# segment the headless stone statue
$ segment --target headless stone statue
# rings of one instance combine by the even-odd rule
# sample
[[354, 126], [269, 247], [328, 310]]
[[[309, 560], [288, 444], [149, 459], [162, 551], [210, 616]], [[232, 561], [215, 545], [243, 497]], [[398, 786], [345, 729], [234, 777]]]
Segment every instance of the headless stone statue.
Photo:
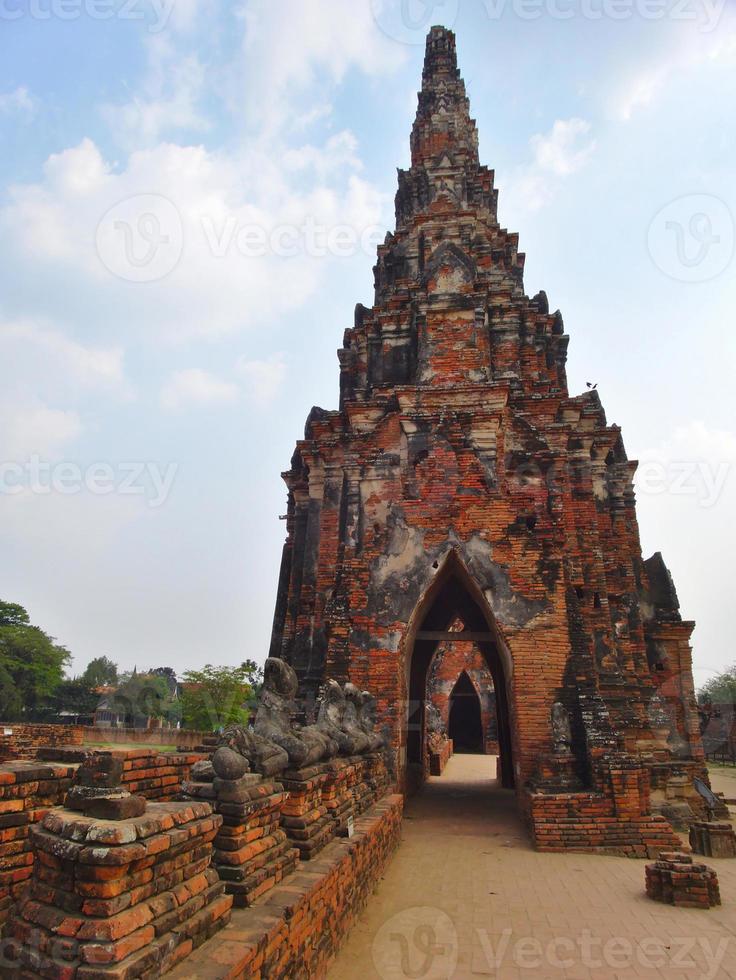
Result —
[[235, 775], [230, 775], [241, 768], [234, 759], [223, 750], [227, 750], [246, 761], [252, 771], [267, 777], [280, 772], [289, 766], [289, 757], [285, 749], [273, 742], [258, 735], [241, 725], [227, 726], [221, 737], [219, 747], [213, 759], [213, 764], [216, 774], [222, 778], [238, 779], [247, 769]]
[[329, 679], [324, 686], [320, 703], [317, 726], [320, 731], [337, 743], [341, 755], [354, 755], [358, 752], [355, 736], [344, 729], [344, 718], [346, 707], [346, 699], [343, 690], [335, 680]]
[[384, 746], [384, 738], [379, 732], [375, 731], [376, 717], [376, 699], [369, 691], [364, 691], [359, 693], [359, 703], [358, 714], [360, 727], [369, 739], [368, 752], [375, 752], [380, 751]]
[[446, 735], [446, 728], [441, 715], [436, 706], [430, 701], [425, 701], [425, 708], [426, 726], [428, 734], [436, 734], [442, 736]]
[[282, 660], [269, 657], [264, 668], [264, 681], [256, 716], [254, 734], [274, 743], [286, 751], [290, 766], [300, 768], [315, 764], [324, 759], [333, 757], [337, 752], [337, 743], [313, 726], [301, 727], [293, 722], [299, 708], [295, 700], [298, 688], [297, 676], [292, 668]]
[[554, 750], [556, 754], [570, 754], [572, 743], [572, 737], [569, 716], [565, 707], [561, 702], [556, 702], [553, 706], [551, 712], [551, 716]]
[[343, 718], [343, 729], [355, 739], [356, 754], [363, 754], [369, 749], [370, 739], [362, 729], [359, 716], [360, 692], [354, 684], [347, 682], [343, 688], [345, 696], [345, 710]]

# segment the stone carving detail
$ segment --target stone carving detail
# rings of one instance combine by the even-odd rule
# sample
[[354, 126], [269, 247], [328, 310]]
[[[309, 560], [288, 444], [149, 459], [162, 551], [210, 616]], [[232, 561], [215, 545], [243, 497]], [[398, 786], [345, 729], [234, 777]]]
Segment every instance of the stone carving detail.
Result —
[[338, 744], [340, 755], [354, 755], [358, 753], [357, 743], [354, 735], [345, 730], [344, 721], [346, 706], [345, 694], [338, 682], [329, 678], [323, 688], [318, 715], [317, 728], [324, 734], [335, 741]]
[[572, 738], [569, 715], [564, 705], [557, 701], [552, 707], [551, 716], [554, 748], [555, 754], [570, 754], [572, 743]]
[[361, 693], [355, 685], [349, 682], [344, 685], [345, 705], [345, 711], [343, 717], [343, 726], [346, 732], [354, 738], [356, 749], [356, 754], [362, 754], [369, 750], [370, 739], [361, 726], [359, 712]]
[[242, 725], [232, 725], [225, 729], [220, 739], [220, 747], [213, 758], [213, 764], [216, 774], [222, 778], [240, 778], [227, 775], [226, 769], [233, 767], [233, 761], [230, 756], [226, 756], [219, 750], [225, 748], [244, 759], [249, 766], [243, 773], [251, 770], [265, 776], [270, 776], [280, 772], [289, 766], [289, 757], [287, 751], [279, 745], [259, 735]]
[[291, 666], [276, 658], [268, 658], [264, 668], [264, 682], [258, 706], [254, 730], [256, 735], [283, 748], [287, 753], [290, 766], [301, 768], [335, 756], [338, 750], [337, 743], [315, 726], [299, 726], [294, 720], [298, 712], [296, 698], [298, 683], [296, 674]]
[[359, 707], [358, 712], [360, 727], [369, 739], [368, 752], [375, 752], [380, 751], [385, 745], [385, 740], [383, 736], [375, 730], [376, 720], [376, 699], [369, 691], [361, 691], [359, 697]]

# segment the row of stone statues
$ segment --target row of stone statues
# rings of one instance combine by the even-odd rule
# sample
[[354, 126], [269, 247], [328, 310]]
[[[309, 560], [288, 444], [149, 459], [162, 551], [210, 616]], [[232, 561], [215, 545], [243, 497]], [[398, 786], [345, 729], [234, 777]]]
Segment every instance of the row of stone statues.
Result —
[[234, 770], [246, 771], [242, 765], [247, 762], [249, 771], [268, 777], [289, 768], [302, 768], [339, 756], [353, 756], [381, 750], [384, 746], [384, 739], [375, 729], [376, 702], [372, 695], [350, 683], [340, 686], [335, 680], [328, 680], [322, 691], [316, 725], [298, 724], [299, 706], [297, 702], [298, 680], [292, 667], [280, 659], [268, 658], [264, 668], [264, 681], [257, 708], [254, 727], [230, 726], [223, 732], [220, 747], [213, 758], [214, 771], [222, 778], [232, 779]]

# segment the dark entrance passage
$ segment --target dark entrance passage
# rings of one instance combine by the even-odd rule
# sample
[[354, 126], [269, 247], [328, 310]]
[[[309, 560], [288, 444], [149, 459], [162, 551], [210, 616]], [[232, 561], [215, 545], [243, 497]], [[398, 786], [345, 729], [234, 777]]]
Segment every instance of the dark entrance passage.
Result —
[[454, 745], [454, 752], [482, 754], [485, 750], [482, 725], [480, 700], [473, 684], [467, 673], [463, 671], [455, 685], [450, 697], [450, 704], [448, 734]]
[[[406, 745], [406, 783], [408, 793], [417, 782], [412, 773], [424, 773], [424, 741], [426, 736], [425, 705], [428, 671], [439, 643], [471, 641], [477, 645], [491, 674], [496, 700], [500, 781], [503, 788], [514, 788], [514, 771], [512, 753], [512, 737], [508, 703], [507, 680], [492, 613], [479, 589], [455, 553], [451, 551], [416, 611], [407, 647], [409, 702], [407, 716]], [[452, 631], [450, 627], [458, 619], [464, 625], [461, 631]], [[482, 725], [478, 717], [481, 741], [483, 737]], [[475, 701], [480, 713], [477, 695]]]

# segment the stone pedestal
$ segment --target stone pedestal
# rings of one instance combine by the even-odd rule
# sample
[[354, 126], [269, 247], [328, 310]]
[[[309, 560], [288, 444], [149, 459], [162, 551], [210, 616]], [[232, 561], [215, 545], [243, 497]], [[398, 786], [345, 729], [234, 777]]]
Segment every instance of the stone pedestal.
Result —
[[355, 812], [353, 795], [350, 787], [351, 763], [345, 759], [335, 759], [324, 765], [326, 777], [321, 790], [321, 801], [332, 821], [334, 833], [339, 835], [345, 832], [349, 818], [353, 816]]
[[692, 823], [689, 835], [690, 845], [694, 853], [710, 857], [725, 858], [731, 858], [736, 857], [736, 835], [731, 824], [704, 821]]
[[288, 770], [282, 774], [283, 786], [289, 797], [281, 809], [281, 826], [292, 846], [298, 849], [301, 860], [310, 860], [335, 836], [335, 824], [322, 800], [322, 789], [329, 779], [324, 764], [298, 770]]
[[366, 756], [357, 756], [350, 759], [353, 764], [351, 776], [351, 789], [353, 797], [356, 816], [362, 814], [370, 806], [372, 801], [370, 789], [367, 782], [368, 765]]
[[232, 902], [211, 863], [214, 839], [222, 821], [205, 803], [151, 804], [143, 816], [115, 821], [102, 820], [65, 809], [51, 810], [31, 835], [36, 862], [30, 893], [9, 921], [3, 948], [3, 977], [42, 977], [54, 980], [131, 980], [163, 975], [228, 922]]
[[214, 843], [214, 865], [225, 884], [226, 892], [233, 896], [235, 907], [247, 907], [277, 884], [297, 867], [299, 854], [280, 827], [281, 810], [288, 797], [281, 783], [248, 772], [234, 781], [216, 778], [211, 764], [201, 764], [192, 771], [193, 780], [184, 784], [184, 790], [190, 798], [212, 800], [222, 822]]
[[299, 853], [280, 826], [281, 814], [288, 797], [281, 784], [268, 780], [261, 780], [248, 790], [249, 800], [239, 803], [218, 802], [218, 810], [224, 822], [215, 841], [215, 864], [229, 894], [233, 894], [237, 907], [249, 906], [257, 898], [269, 890], [295, 869], [298, 863]]
[[719, 887], [716, 872], [702, 864], [695, 864], [690, 856], [679, 852], [661, 852], [659, 860], [646, 866], [646, 895], [653, 900], [683, 908], [698, 908], [707, 909], [721, 904]]
[[371, 793], [371, 803], [375, 802], [380, 799], [387, 793], [389, 784], [389, 777], [387, 768], [385, 758], [382, 752], [375, 752], [366, 756], [365, 769], [365, 776], [367, 784]]

